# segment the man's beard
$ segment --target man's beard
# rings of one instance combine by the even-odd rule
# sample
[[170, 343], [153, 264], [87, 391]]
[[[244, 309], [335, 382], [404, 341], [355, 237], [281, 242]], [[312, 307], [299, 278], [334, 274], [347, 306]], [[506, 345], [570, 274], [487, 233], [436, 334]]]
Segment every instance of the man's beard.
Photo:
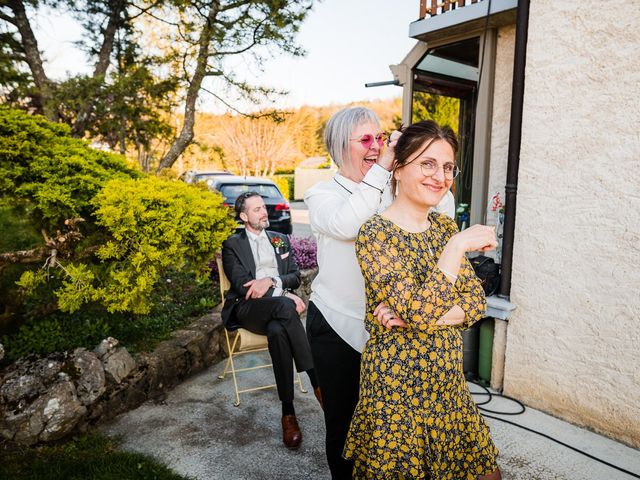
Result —
[[270, 225], [268, 219], [266, 219], [266, 220], [253, 223], [249, 222], [249, 226], [250, 225], [252, 229], [259, 231], [267, 229]]

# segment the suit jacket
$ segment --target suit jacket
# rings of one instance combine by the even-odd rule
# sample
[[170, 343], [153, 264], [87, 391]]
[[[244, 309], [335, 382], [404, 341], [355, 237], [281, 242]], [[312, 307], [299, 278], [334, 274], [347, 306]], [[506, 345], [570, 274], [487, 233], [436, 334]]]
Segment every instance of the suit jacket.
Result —
[[[245, 230], [233, 235], [223, 242], [222, 251], [222, 260], [224, 271], [231, 284], [230, 290], [226, 292], [224, 305], [221, 315], [225, 327], [232, 329], [240, 327], [235, 322], [233, 312], [236, 306], [242, 302], [251, 300], [244, 300], [248, 289], [242, 285], [256, 278], [256, 268], [252, 253], [249, 239]], [[290, 243], [286, 236], [276, 232], [267, 231], [267, 236], [272, 244], [274, 238], [280, 238], [286, 246], [278, 248], [274, 247], [279, 275], [282, 282], [282, 289], [291, 290], [298, 288], [300, 284], [300, 273], [291, 250]], [[268, 297], [273, 295], [273, 288], [269, 288], [264, 296]]]

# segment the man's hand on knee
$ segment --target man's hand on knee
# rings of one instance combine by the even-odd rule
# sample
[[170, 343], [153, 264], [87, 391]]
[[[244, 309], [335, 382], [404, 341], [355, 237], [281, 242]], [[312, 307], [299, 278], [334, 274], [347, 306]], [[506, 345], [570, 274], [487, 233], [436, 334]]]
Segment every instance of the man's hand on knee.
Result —
[[249, 288], [245, 296], [245, 299], [254, 298], [262, 298], [272, 285], [272, 281], [270, 277], [266, 277], [258, 280], [254, 279], [242, 285]]
[[287, 292], [285, 295], [285, 297], [292, 299], [295, 303], [297, 313], [300, 314], [306, 309], [305, 303], [304, 302], [301, 298], [294, 294]]

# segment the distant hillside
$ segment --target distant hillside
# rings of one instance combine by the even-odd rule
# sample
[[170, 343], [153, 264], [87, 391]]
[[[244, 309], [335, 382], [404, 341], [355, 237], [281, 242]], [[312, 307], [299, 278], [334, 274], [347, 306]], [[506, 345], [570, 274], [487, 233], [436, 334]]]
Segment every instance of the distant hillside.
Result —
[[174, 168], [180, 173], [186, 170], [226, 169], [238, 173], [244, 172], [253, 174], [268, 175], [276, 171], [293, 170], [298, 163], [311, 156], [327, 156], [322, 139], [323, 130], [326, 122], [333, 113], [347, 106], [361, 105], [372, 109], [380, 118], [382, 129], [387, 132], [400, 124], [402, 103], [401, 98], [368, 102], [358, 102], [317, 107], [305, 106], [288, 111], [280, 123], [269, 118], [251, 119], [238, 115], [215, 115], [203, 113], [197, 116], [195, 130], [195, 142], [177, 163]]

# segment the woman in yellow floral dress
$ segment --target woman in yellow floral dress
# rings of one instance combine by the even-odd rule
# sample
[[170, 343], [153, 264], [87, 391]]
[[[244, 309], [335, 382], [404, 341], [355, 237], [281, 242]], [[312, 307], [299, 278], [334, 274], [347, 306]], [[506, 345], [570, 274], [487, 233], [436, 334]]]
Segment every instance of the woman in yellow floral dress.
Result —
[[[467, 252], [492, 250], [496, 245], [495, 231], [490, 227], [475, 225], [459, 233], [454, 221], [444, 215], [429, 212], [448, 191], [458, 170], [454, 163], [457, 142], [452, 131], [426, 120], [405, 128], [395, 147], [396, 160], [393, 178], [398, 193], [391, 206], [379, 215], [375, 215], [361, 227], [356, 243], [356, 253], [365, 281], [367, 296], [366, 326], [370, 336], [362, 355], [360, 395], [344, 450], [344, 457], [356, 461], [352, 478], [359, 479], [499, 480], [501, 476], [496, 462], [497, 450], [470, 394], [462, 370], [462, 344], [460, 330], [481, 319], [486, 306], [483, 290], [466, 257]], [[393, 317], [383, 316], [383, 325], [376, 322], [376, 306], [384, 301], [405, 324], [405, 328], [384, 328]]]

